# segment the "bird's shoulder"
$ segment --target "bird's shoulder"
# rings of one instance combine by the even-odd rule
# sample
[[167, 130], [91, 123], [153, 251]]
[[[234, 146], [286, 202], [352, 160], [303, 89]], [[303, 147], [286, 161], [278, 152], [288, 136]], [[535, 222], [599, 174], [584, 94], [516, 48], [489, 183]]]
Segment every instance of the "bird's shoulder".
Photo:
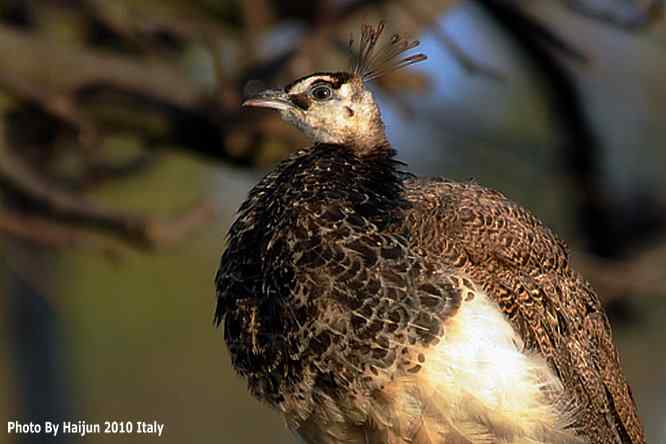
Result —
[[420, 178], [407, 180], [405, 184], [406, 197], [412, 204], [410, 215], [411, 228], [417, 235], [422, 232], [421, 227], [428, 227], [429, 231], [416, 239], [441, 251], [456, 246], [460, 249], [449, 253], [466, 256], [458, 259], [478, 263], [491, 257], [509, 266], [518, 267], [536, 273], [567, 268], [569, 261], [568, 248], [555, 234], [530, 212], [501, 193], [472, 182], [457, 182], [441, 178]]

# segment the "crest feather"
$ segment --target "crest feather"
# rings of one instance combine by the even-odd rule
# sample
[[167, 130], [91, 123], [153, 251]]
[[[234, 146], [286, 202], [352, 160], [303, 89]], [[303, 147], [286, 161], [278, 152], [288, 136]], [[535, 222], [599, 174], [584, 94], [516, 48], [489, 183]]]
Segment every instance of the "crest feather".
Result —
[[404, 68], [412, 64], [426, 60], [427, 56], [423, 52], [402, 58], [398, 57], [405, 52], [416, 47], [421, 43], [417, 40], [409, 40], [397, 33], [392, 35], [386, 43], [378, 49], [376, 48], [385, 27], [384, 22], [380, 21], [376, 27], [365, 24], [362, 27], [358, 52], [354, 51], [354, 40], [350, 38], [349, 45], [352, 55], [352, 63], [351, 72], [365, 81], [373, 80], [391, 72]]

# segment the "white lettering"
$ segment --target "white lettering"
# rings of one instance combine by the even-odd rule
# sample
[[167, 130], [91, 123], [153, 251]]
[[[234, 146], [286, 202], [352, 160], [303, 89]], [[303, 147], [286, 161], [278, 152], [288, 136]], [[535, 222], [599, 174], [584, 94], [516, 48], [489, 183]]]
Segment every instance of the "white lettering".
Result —
[[51, 422], [50, 421], [46, 421], [44, 425], [45, 431], [45, 433], [52, 434], [54, 437], [58, 435], [59, 425]]
[[156, 421], [152, 421], [151, 423], [144, 421], [136, 421], [136, 427], [137, 433], [142, 434], [157, 434], [160, 438], [164, 430], [164, 424], [161, 424]]
[[42, 426], [39, 424], [31, 422], [27, 423], [22, 423], [18, 421], [8, 421], [7, 426], [8, 433], [25, 434], [39, 434], [42, 430]]
[[63, 427], [63, 433], [73, 434], [77, 434], [83, 437], [89, 434], [98, 434], [101, 432], [101, 428], [99, 424], [89, 424], [85, 421], [69, 422], [71, 421], [65, 421], [62, 423]]

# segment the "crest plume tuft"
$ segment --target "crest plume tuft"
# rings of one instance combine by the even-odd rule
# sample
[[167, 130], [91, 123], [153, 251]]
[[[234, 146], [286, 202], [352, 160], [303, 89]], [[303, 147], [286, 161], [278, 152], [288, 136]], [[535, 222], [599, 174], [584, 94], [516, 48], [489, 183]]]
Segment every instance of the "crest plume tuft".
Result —
[[418, 46], [421, 43], [417, 40], [409, 40], [396, 33], [382, 46], [376, 49], [379, 40], [384, 29], [384, 22], [380, 21], [376, 27], [365, 24], [362, 27], [358, 52], [354, 51], [354, 40], [350, 38], [349, 45], [352, 55], [352, 65], [351, 72], [359, 77], [364, 81], [369, 81], [380, 77], [391, 72], [404, 68], [412, 64], [426, 60], [427, 56], [422, 53], [411, 55], [403, 58], [399, 57], [403, 53]]

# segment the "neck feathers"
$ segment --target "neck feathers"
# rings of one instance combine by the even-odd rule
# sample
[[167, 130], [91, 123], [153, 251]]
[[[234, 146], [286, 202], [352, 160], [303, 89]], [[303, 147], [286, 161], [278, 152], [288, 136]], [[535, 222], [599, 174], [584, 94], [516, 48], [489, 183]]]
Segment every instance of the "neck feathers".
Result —
[[[353, 146], [356, 152], [361, 155], [372, 153], [378, 149], [385, 150], [391, 157], [395, 154], [388, 141], [385, 134], [385, 127], [381, 117], [381, 113], [370, 91], [365, 89], [363, 85], [355, 85], [355, 92], [353, 95], [353, 108], [345, 110], [347, 114], [353, 114], [349, 119], [353, 124], [351, 133], [347, 143]], [[355, 80], [360, 83], [360, 80]]]

